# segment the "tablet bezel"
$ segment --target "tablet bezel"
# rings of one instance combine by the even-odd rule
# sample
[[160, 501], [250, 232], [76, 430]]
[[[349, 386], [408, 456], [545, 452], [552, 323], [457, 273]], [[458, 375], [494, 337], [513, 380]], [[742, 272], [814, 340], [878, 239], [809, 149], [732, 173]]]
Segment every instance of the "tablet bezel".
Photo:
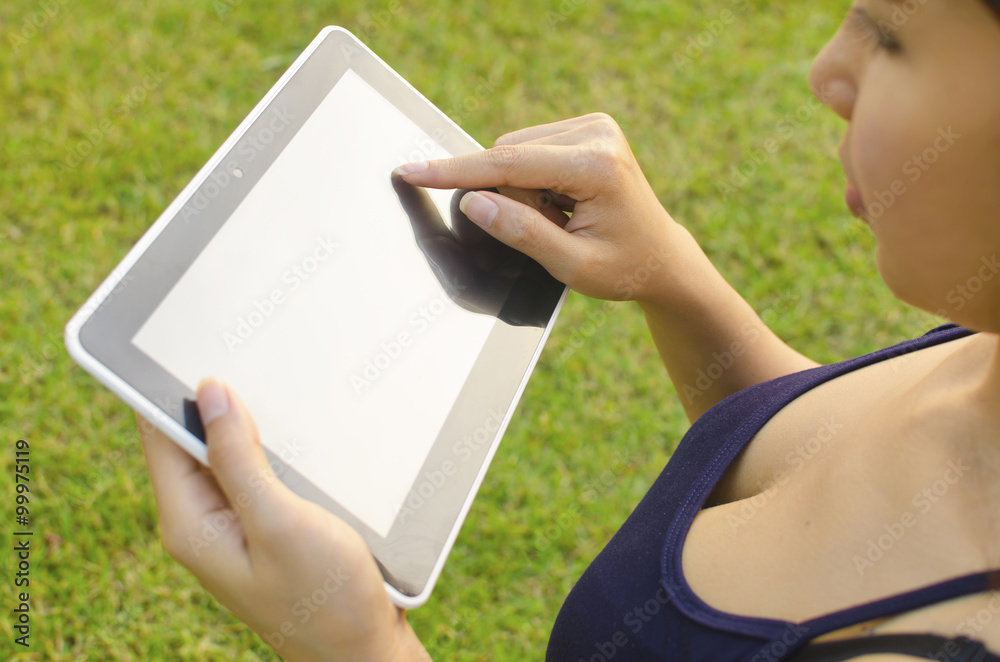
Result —
[[[483, 148], [345, 29], [325, 27], [67, 324], [65, 338], [71, 357], [204, 465], [209, 463], [191, 391], [129, 342], [138, 326], [152, 312], [187, 267], [171, 264], [165, 258], [181, 249], [179, 244], [205, 246], [251, 189], [349, 67], [450, 152], [457, 155]], [[305, 480], [270, 449], [265, 450], [281, 478], [295, 491], [343, 518], [363, 534], [383, 572], [389, 597], [400, 607], [413, 608], [427, 601], [566, 296], [568, 289], [527, 258], [518, 286], [522, 292], [537, 290], [548, 314], [543, 326], [510, 326], [498, 321], [470, 375], [500, 374], [500, 380], [468, 379], [458, 401], [486, 403], [462, 408], [456, 404], [418, 476], [408, 498], [419, 497], [420, 506], [408, 513], [405, 506], [389, 537], [383, 539]], [[400, 566], [400, 559], [419, 559], [419, 570]], [[282, 104], [295, 94], [292, 112]], [[252, 150], [256, 156], [248, 161], [245, 157]], [[440, 510], [448, 516], [431, 516]]]

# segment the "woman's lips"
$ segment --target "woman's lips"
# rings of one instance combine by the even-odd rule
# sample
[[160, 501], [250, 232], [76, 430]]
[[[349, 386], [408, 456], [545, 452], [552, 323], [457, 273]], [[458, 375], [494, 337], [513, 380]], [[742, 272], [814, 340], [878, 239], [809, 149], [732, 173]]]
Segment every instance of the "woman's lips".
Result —
[[848, 182], [846, 187], [845, 200], [848, 207], [853, 215], [859, 218], [867, 220], [867, 216], [863, 200], [861, 195], [857, 188], [852, 183]]

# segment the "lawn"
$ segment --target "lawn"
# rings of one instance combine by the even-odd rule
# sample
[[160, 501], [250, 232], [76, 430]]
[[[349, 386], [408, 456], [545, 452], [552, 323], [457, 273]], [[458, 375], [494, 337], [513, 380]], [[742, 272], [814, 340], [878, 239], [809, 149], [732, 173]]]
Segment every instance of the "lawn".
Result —
[[[845, 125], [813, 100], [805, 83], [812, 58], [837, 27], [848, 1], [786, 2], [713, 0], [697, 3], [492, 2], [405, 3], [400, 0], [274, 3], [245, 0], [122, 0], [118, 2], [5, 0], [0, 6], [0, 119], [4, 161], [0, 173], [0, 466], [2, 473], [0, 660], [275, 660], [277, 656], [162, 551], [156, 512], [131, 410], [69, 360], [62, 343], [62, 326], [318, 31], [327, 24], [345, 25], [484, 145], [515, 128], [601, 110], [617, 118], [664, 206], [694, 233], [722, 272], [788, 343], [820, 362], [839, 361], [919, 334], [939, 322], [896, 303], [874, 267], [874, 241], [846, 210], [836, 148]], [[608, 304], [571, 294], [429, 603], [409, 616], [435, 660], [541, 660], [549, 631], [567, 591], [647, 490], [687, 428], [686, 419], [635, 304]], [[14, 454], [17, 439], [28, 440], [32, 473], [31, 646], [14, 645]]]

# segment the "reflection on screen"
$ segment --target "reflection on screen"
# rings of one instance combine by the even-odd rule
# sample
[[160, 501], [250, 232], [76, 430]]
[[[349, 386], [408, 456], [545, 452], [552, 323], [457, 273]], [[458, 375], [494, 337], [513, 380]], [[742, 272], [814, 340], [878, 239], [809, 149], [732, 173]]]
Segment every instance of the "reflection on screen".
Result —
[[[237, 389], [257, 420], [263, 444], [383, 537], [387, 534], [496, 319], [453, 304], [425, 256], [416, 247], [414, 232], [393, 188], [390, 173], [398, 164], [419, 158], [445, 158], [452, 156], [349, 69], [135, 336], [132, 342], [193, 390], [203, 376], [219, 376]], [[429, 191], [443, 218], [450, 218], [451, 191]]]

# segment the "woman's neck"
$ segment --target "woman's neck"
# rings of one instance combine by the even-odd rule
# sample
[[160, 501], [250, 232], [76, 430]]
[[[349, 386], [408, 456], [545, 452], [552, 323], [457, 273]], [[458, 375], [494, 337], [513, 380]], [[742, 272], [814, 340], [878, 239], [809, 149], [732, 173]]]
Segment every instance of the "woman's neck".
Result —
[[984, 444], [1000, 449], [1000, 365], [1000, 334], [981, 332], [970, 337], [955, 341], [956, 348], [922, 378], [921, 382], [911, 394], [915, 396], [916, 407], [930, 408], [952, 418], [966, 430], [965, 441], [975, 447]]
[[1000, 335], [993, 333], [980, 334], [983, 338], [982, 342], [988, 345], [991, 349], [991, 355], [989, 359], [989, 367], [979, 390], [980, 395], [978, 399], [984, 414], [989, 421], [991, 417], [998, 435], [1000, 437]]
[[972, 436], [968, 441], [1000, 449], [1000, 337], [997, 333], [981, 332], [974, 336], [958, 351], [951, 355], [941, 367], [943, 380], [939, 385], [944, 388], [938, 392], [939, 400], [952, 403], [956, 417], [969, 426], [968, 431]]

